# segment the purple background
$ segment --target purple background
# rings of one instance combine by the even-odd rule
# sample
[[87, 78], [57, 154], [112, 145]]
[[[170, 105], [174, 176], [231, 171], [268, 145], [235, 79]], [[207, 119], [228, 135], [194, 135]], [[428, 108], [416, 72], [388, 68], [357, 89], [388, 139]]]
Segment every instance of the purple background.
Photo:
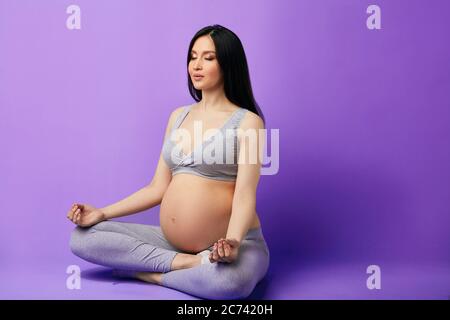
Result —
[[[229, 27], [241, 38], [246, 52], [255, 96], [265, 114], [267, 128], [280, 129], [280, 168], [277, 175], [261, 176], [256, 206], [272, 256], [270, 271], [251, 298], [272, 299], [424, 298], [447, 299], [450, 294], [450, 147], [450, 84], [449, 1], [318, 0], [298, 1], [184, 1], [90, 0], [0, 1], [0, 198], [0, 295], [2, 299], [34, 298], [183, 299], [196, 298], [174, 290], [140, 282], [113, 279], [106, 268], [87, 263], [69, 252], [68, 240], [74, 226], [65, 216], [74, 201], [101, 207], [121, 199], [149, 183], [156, 167], [169, 114], [174, 108], [194, 102], [188, 93], [185, 60], [190, 39], [203, 26], [216, 23]], [[73, 263], [82, 268], [82, 290], [66, 290], [66, 268]], [[115, 219], [119, 221], [159, 224], [159, 206], [139, 214]], [[381, 266], [382, 290], [366, 289], [366, 267], [372, 264]], [[81, 6], [81, 30], [66, 29], [66, 9], [71, 3]], [[371, 3], [381, 6], [381, 30], [366, 29], [367, 8]]]

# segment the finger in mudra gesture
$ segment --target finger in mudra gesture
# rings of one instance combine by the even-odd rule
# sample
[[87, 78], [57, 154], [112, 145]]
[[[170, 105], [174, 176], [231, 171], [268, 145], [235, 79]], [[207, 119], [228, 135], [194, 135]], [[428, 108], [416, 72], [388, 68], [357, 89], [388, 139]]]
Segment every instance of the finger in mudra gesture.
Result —
[[239, 246], [240, 248], [240, 243], [235, 239], [229, 238], [231, 239], [225, 239], [221, 238], [214, 244], [213, 251], [209, 255], [209, 259], [211, 263], [218, 262], [223, 262], [230, 263], [236, 260], [238, 256]]
[[98, 223], [107, 219], [103, 211], [93, 206], [88, 204], [84, 204], [74, 203], [70, 209], [67, 214], [67, 218], [73, 222], [73, 223], [78, 225], [82, 227], [88, 227]]

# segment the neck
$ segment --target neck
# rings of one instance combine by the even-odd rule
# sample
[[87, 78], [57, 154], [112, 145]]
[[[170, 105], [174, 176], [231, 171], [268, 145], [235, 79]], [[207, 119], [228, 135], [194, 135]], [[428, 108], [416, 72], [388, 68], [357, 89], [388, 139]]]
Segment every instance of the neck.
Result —
[[228, 106], [232, 103], [226, 98], [224, 91], [222, 87], [214, 89], [208, 90], [202, 90], [202, 98], [199, 102], [200, 109], [203, 111], [213, 110], [214, 111], [221, 111], [226, 110], [226, 106]]

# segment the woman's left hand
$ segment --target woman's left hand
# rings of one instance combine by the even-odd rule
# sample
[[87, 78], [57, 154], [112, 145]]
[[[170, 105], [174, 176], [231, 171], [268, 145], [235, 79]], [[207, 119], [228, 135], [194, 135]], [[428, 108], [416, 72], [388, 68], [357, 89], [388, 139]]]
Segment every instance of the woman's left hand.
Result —
[[238, 256], [238, 253], [240, 245], [239, 241], [235, 239], [229, 238], [231, 239], [226, 239], [220, 238], [214, 245], [213, 251], [209, 255], [209, 259], [211, 263], [218, 262], [225, 262], [230, 263], [236, 260]]

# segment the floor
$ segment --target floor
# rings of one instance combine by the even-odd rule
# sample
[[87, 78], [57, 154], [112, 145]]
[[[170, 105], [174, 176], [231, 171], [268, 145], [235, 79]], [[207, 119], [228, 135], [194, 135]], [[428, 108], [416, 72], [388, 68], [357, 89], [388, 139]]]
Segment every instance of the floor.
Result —
[[[380, 265], [381, 270], [380, 283], [382, 288], [369, 290], [366, 283], [369, 276], [366, 271], [368, 264], [355, 261], [341, 262], [325, 262], [303, 263], [292, 260], [273, 257], [269, 271], [264, 280], [259, 283], [248, 299], [267, 300], [292, 299], [438, 299], [450, 299], [450, 265], [439, 263], [422, 263], [418, 264], [391, 262]], [[200, 298], [168, 288], [131, 279], [114, 278], [109, 268], [95, 265], [73, 256], [63, 259], [34, 263], [28, 268], [29, 261], [16, 262], [12, 264], [4, 264], [0, 270], [0, 298], [9, 300], [22, 299], [138, 299], [195, 299]], [[81, 272], [80, 289], [69, 289], [67, 285], [69, 275], [66, 271], [69, 265], [78, 265]]]

